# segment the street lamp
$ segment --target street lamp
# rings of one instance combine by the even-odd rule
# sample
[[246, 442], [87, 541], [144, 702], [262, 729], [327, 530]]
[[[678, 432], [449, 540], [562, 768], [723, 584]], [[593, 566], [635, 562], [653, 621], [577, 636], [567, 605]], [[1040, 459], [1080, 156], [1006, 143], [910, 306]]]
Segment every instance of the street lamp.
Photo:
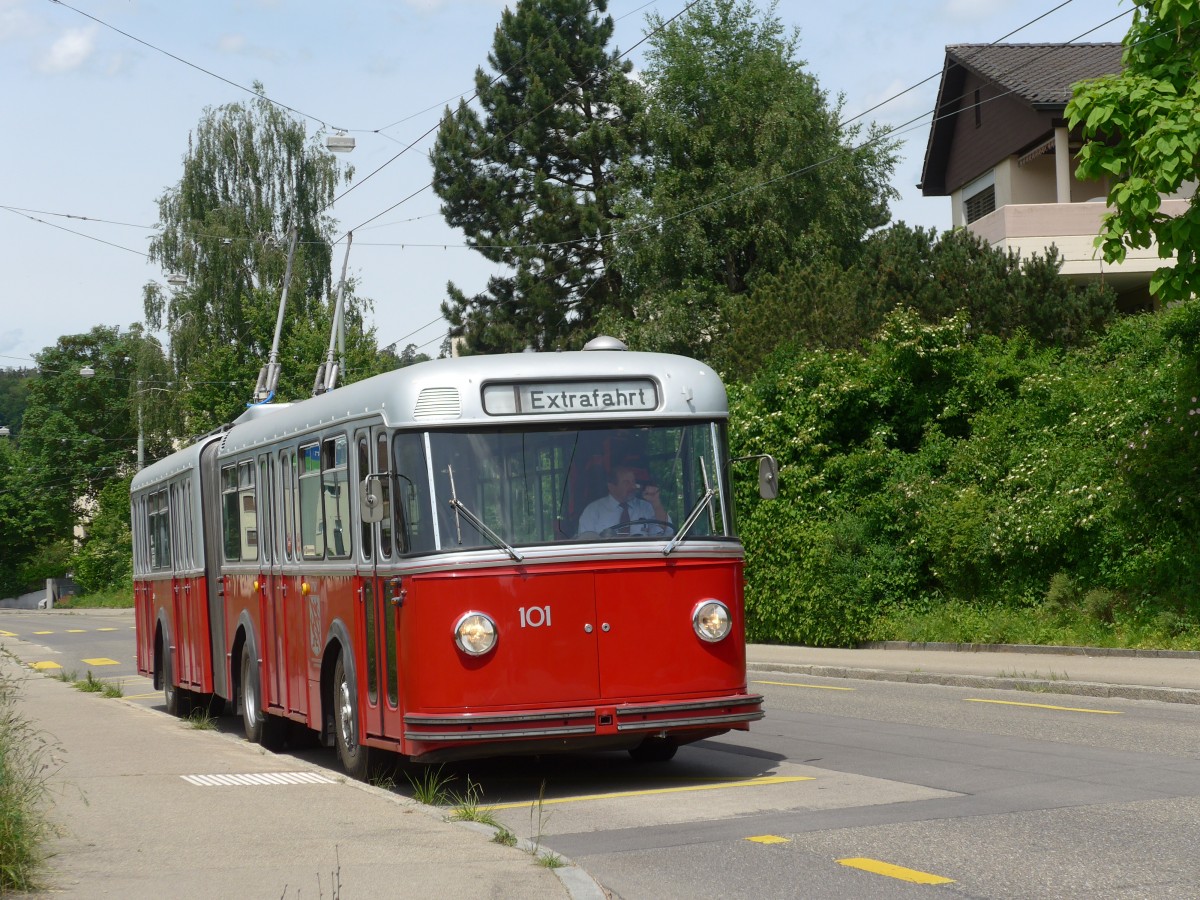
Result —
[[[144, 467], [145, 445], [143, 408], [142, 395], [152, 391], [170, 392], [167, 388], [157, 387], [143, 387], [143, 380], [139, 378], [136, 382], [136, 388], [134, 395], [137, 399], [137, 423], [138, 427], [137, 450], [137, 470], [141, 471]], [[90, 378], [95, 375], [95, 370], [87, 364], [80, 368], [79, 373], [81, 377]]]
[[338, 131], [336, 134], [328, 135], [325, 140], [326, 148], [335, 153], [350, 152], [355, 148], [355, 137], [348, 135], [343, 131]]

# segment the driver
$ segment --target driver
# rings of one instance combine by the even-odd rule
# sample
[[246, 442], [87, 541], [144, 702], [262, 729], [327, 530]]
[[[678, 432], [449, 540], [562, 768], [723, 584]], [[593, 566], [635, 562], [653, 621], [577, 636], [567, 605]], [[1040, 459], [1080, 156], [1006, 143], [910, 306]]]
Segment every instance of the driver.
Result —
[[636, 493], [639, 487], [634, 469], [627, 466], [617, 466], [610, 472], [607, 482], [608, 494], [590, 503], [583, 511], [579, 520], [578, 534], [601, 533], [610, 528], [618, 535], [659, 535], [668, 533], [668, 529], [663, 523], [670, 523], [669, 515], [663, 506], [658, 485], [647, 484], [639, 498]]

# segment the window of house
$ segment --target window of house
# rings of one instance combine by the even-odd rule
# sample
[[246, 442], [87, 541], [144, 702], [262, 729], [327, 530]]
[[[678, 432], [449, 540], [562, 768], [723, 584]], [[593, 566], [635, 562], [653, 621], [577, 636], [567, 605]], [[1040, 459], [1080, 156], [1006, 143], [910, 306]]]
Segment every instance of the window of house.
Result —
[[995, 186], [991, 185], [966, 199], [965, 204], [966, 220], [968, 224], [972, 223], [994, 211], [996, 207]]

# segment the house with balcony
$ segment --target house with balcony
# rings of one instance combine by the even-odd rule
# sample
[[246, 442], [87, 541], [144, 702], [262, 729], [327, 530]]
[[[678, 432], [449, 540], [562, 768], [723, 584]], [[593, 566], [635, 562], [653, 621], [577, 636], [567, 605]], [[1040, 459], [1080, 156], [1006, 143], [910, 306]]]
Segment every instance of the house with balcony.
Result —
[[[1143, 250], [1131, 249], [1120, 266], [1106, 264], [1094, 244], [1106, 206], [1109, 181], [1083, 182], [1074, 176], [1082, 137], [1069, 129], [1064, 113], [1075, 82], [1121, 71], [1121, 45], [1114, 43], [1087, 44], [1001, 44], [948, 46], [919, 187], [925, 196], [946, 196], [952, 203], [954, 227], [967, 227], [994, 247], [1016, 251], [1023, 259], [1056, 246], [1063, 261], [1062, 275], [1081, 281], [1104, 280], [1119, 293], [1121, 307], [1130, 310], [1152, 306], [1148, 288], [1151, 274], [1163, 264], [1155, 246]], [[1183, 213], [1194, 190], [1194, 184], [1184, 195], [1163, 198], [1163, 212]]]

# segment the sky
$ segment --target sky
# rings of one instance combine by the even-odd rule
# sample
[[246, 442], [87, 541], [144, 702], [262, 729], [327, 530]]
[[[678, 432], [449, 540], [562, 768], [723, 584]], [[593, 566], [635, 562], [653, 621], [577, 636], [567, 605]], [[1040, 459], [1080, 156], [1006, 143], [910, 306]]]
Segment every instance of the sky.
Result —
[[[167, 276], [144, 255], [157, 220], [157, 199], [180, 180], [188, 139], [206, 108], [251, 98], [246, 88], [259, 80], [270, 98], [306, 114], [308, 131], [345, 129], [356, 138], [356, 149], [338, 159], [354, 166], [358, 185], [331, 210], [342, 232], [355, 230], [349, 265], [360, 296], [371, 298], [379, 345], [416, 346], [436, 356], [447, 326], [438, 311], [450, 280], [469, 294], [482, 290], [494, 269], [445, 224], [429, 183], [431, 134], [394, 160], [399, 152], [435, 127], [445, 106], [473, 90], [475, 69], [485, 64], [504, 3], [499, 0], [348, 0], [338, 4], [283, 0], [0, 0], [0, 108], [5, 126], [0, 143], [0, 367], [31, 367], [34, 355], [64, 336], [104, 325], [126, 328], [142, 319], [142, 285]], [[951, 224], [948, 198], [923, 198], [917, 188], [946, 44], [994, 42], [1017, 30], [1008, 42], [1119, 41], [1130, 24], [1131, 0], [840, 0], [835, 3], [779, 0], [777, 16], [800, 33], [800, 55], [831, 99], [841, 95], [846, 119], [917, 86], [858, 120], [896, 128], [903, 143], [893, 182], [902, 199], [892, 204], [893, 219], [942, 230]], [[624, 51], [644, 38], [649, 11], [670, 19], [688, 0], [608, 0], [616, 26], [612, 47]], [[345, 244], [334, 248], [334, 278], [341, 272]], [[637, 68], [644, 45], [629, 56]]]

